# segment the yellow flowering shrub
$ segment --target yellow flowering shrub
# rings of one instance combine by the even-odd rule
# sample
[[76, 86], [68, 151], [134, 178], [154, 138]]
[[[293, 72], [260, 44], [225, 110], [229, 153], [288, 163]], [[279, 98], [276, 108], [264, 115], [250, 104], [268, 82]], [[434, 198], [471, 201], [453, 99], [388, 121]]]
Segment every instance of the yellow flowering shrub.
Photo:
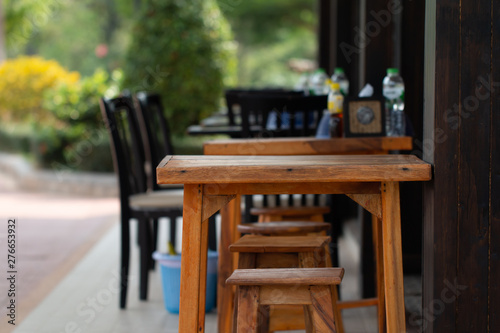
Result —
[[70, 72], [65, 69], [55, 61], [43, 59], [37, 56], [22, 56], [17, 58], [7, 60], [0, 65], [0, 117], [8, 120], [21, 121], [40, 120], [44, 120], [51, 115], [42, 107], [44, 95], [48, 90], [56, 88], [61, 84], [73, 84], [79, 81], [80, 77], [79, 72]]

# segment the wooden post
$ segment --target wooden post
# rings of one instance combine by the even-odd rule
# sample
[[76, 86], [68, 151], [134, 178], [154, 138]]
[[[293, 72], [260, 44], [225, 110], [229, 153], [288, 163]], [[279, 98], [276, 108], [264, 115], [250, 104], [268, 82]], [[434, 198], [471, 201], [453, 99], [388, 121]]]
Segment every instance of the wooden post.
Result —
[[499, 138], [498, 91], [500, 87], [500, 55], [498, 18], [500, 7], [496, 1], [481, 0], [473, 2], [454, 0], [427, 0], [426, 5], [426, 39], [425, 78], [424, 159], [434, 165], [434, 180], [424, 186], [424, 209], [423, 328], [425, 332], [442, 332], [467, 331], [496, 332], [500, 326], [500, 302], [493, 295], [498, 294], [500, 276], [499, 219]]

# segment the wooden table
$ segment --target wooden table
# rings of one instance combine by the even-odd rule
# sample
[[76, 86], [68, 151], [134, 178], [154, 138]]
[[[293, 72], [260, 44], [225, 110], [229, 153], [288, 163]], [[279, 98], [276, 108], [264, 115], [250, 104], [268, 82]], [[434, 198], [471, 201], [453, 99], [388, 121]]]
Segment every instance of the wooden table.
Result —
[[378, 137], [344, 138], [320, 139], [305, 137], [297, 137], [293, 138], [270, 138], [215, 140], [204, 142], [204, 154], [207, 155], [327, 155], [350, 154], [386, 154], [392, 150], [412, 150], [412, 137]]
[[[217, 140], [205, 141], [204, 146], [204, 155], [321, 155], [332, 155], [355, 154], [363, 155], [372, 154], [387, 154], [391, 151], [400, 150], [412, 150], [412, 137], [362, 137], [319, 139], [308, 137], [295, 137], [293, 138], [268, 138]], [[229, 254], [223, 250], [238, 240], [239, 234], [228, 233], [226, 229], [221, 234], [219, 251], [221, 260], [219, 260], [219, 273], [218, 302], [218, 326], [222, 331], [228, 331], [231, 326], [233, 300], [234, 296], [231, 289], [225, 285], [225, 280], [235, 267], [227, 266]], [[376, 262], [382, 262], [382, 255], [380, 249], [377, 245], [381, 238], [381, 231], [380, 224], [376, 217], [363, 209], [362, 228], [372, 228], [375, 244], [375, 252]], [[221, 213], [223, 219], [228, 219], [224, 225], [236, 225], [240, 223], [239, 215], [234, 212], [239, 201], [239, 197], [232, 201], [231, 213], [227, 218], [224, 209]], [[383, 276], [376, 266], [373, 274], [364, 274], [363, 279], [373, 280], [376, 275], [375, 294], [383, 293]], [[359, 301], [338, 303], [348, 307], [353, 306], [370, 305], [385, 306], [382, 299], [380, 305], [378, 295], [377, 298], [370, 298]], [[374, 257], [373, 248], [369, 246], [370, 250], [362, 252], [361, 264]], [[379, 331], [384, 331], [385, 312], [378, 312]]]
[[[167, 156], [157, 168], [158, 184], [184, 184], [184, 197], [180, 311], [179, 320], [179, 332], [204, 332], [207, 251], [208, 247], [208, 218], [220, 209], [226, 207], [225, 217], [239, 214], [239, 205], [226, 205], [239, 195], [265, 194], [346, 194], [382, 220], [383, 238], [383, 255], [388, 332], [405, 332], [405, 319], [403, 285], [399, 197], [399, 181], [426, 181], [431, 179], [431, 170], [430, 165], [411, 155], [376, 155], [298, 156]], [[235, 233], [236, 226], [228, 224], [229, 217], [222, 220], [222, 232], [228, 234]], [[219, 259], [231, 261], [232, 256]], [[226, 332], [224, 328], [218, 328], [222, 332]]]

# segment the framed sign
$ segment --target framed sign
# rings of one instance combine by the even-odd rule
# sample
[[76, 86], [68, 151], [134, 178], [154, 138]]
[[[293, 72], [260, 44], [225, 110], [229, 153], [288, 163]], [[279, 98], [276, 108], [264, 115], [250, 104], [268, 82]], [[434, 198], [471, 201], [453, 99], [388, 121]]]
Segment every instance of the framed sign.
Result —
[[385, 122], [384, 101], [384, 97], [354, 98], [346, 97], [344, 103], [344, 125], [345, 137], [385, 136]]

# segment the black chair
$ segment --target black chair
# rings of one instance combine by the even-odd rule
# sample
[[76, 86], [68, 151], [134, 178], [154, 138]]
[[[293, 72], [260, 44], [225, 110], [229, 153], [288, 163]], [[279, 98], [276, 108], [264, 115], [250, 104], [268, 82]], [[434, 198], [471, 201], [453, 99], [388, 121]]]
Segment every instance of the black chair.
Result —
[[[324, 111], [327, 107], [327, 96], [305, 96], [301, 94], [255, 95], [245, 94], [240, 94], [238, 99], [241, 110], [241, 115], [242, 137], [247, 138], [255, 136], [262, 137], [296, 137], [311, 136], [315, 135], [317, 127]], [[274, 116], [274, 122], [269, 120], [271, 116]]]
[[[138, 104], [136, 108], [138, 121], [145, 153], [145, 165], [148, 184], [148, 188], [153, 191], [169, 188], [176, 188], [181, 189], [182, 185], [177, 186], [173, 185], [163, 186], [158, 185], [157, 181], [155, 168], [165, 156], [174, 154], [173, 146], [171, 140], [171, 134], [169, 125], [165, 116], [160, 96], [156, 94], [148, 94], [145, 92], [139, 92], [136, 96]], [[175, 248], [176, 242], [176, 224], [173, 220], [170, 224], [170, 242]], [[156, 248], [158, 233], [158, 220], [154, 218], [153, 225], [153, 247]]]
[[236, 115], [239, 115], [239, 111], [240, 105], [239, 97], [244, 95], [257, 96], [275, 96], [298, 95], [303, 95], [303, 92], [299, 91], [295, 91], [282, 88], [259, 88], [261, 89], [253, 88], [235, 88], [231, 89], [225, 89], [225, 97], [227, 108], [228, 123], [232, 126], [241, 124], [241, 122], [237, 120]]
[[145, 152], [139, 129], [137, 116], [132, 99], [128, 97], [120, 97], [112, 99], [101, 99], [100, 104], [103, 117], [106, 121], [112, 144], [112, 152], [115, 170], [119, 179], [121, 220], [120, 308], [125, 308], [127, 292], [130, 255], [130, 219], [135, 218], [138, 222], [138, 228], [140, 252], [140, 300], [147, 300], [148, 276], [152, 261], [151, 255], [154, 250], [154, 243], [151, 230], [151, 220], [166, 217], [170, 218], [171, 223], [175, 223], [175, 217], [182, 216], [183, 190], [148, 191], [147, 180], [145, 169]]
[[[166, 155], [174, 155], [174, 150], [171, 139], [170, 127], [164, 111], [160, 95], [155, 93], [139, 92], [136, 96], [138, 103], [138, 109], [139, 122], [143, 127], [143, 140], [146, 147], [150, 147], [145, 151], [150, 153], [146, 155], [147, 163], [150, 175], [149, 176], [150, 186], [154, 191], [162, 189], [175, 187], [182, 188], [182, 186], [158, 185], [155, 170], [156, 167]], [[209, 229], [209, 249], [217, 251], [216, 237], [215, 214], [210, 218]], [[175, 238], [176, 230], [175, 223], [170, 223], [171, 244], [175, 245]], [[157, 222], [155, 221], [154, 225], [155, 235], [157, 231]]]
[[[237, 101], [240, 106], [241, 110], [242, 137], [278, 137], [311, 136], [316, 133], [316, 129], [323, 114], [323, 110], [327, 108], [327, 96], [306, 96], [301, 93], [295, 92], [282, 93], [265, 93], [257, 94], [241, 93], [237, 95]], [[256, 220], [251, 217], [254, 204], [251, 196], [245, 197], [245, 222]], [[264, 195], [262, 207], [269, 207], [269, 197]], [[288, 195], [288, 206], [293, 206], [293, 195]], [[305, 194], [300, 198], [302, 206], [305, 206], [307, 200]], [[318, 207], [319, 203], [319, 196], [315, 195], [313, 205]], [[281, 206], [281, 200], [278, 195], [275, 200], [275, 206]], [[269, 121], [271, 117], [274, 117], [273, 121]]]

